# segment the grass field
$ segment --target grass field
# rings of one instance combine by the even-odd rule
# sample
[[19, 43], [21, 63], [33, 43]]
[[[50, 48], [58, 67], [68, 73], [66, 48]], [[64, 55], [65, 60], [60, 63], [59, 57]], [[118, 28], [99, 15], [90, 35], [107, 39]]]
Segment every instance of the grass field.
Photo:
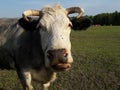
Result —
[[[95, 27], [91, 27], [86, 31], [80, 31], [82, 32], [76, 31], [72, 31], [71, 37], [72, 45], [72, 50], [74, 61], [74, 62], [70, 71], [58, 73], [57, 80], [51, 85], [50, 90], [120, 90], [120, 26], [93, 26]], [[0, 70], [0, 90], [22, 90], [21, 85], [15, 72], [15, 71]], [[33, 84], [35, 88], [35, 90], [41, 90], [41, 85], [37, 83], [33, 82]]]

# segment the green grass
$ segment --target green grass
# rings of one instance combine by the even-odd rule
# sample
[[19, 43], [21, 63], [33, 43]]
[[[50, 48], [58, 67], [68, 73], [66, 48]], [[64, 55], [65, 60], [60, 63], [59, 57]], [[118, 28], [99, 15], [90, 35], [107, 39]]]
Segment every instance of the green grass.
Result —
[[[120, 26], [93, 26], [95, 27], [91, 27], [86, 31], [72, 31], [71, 38], [72, 46], [72, 50], [74, 61], [74, 62], [70, 71], [57, 73], [59, 74], [56, 76], [58, 77], [56, 81], [51, 85], [50, 90], [120, 90]], [[0, 70], [0, 90], [21, 90], [21, 85], [15, 72], [15, 71]], [[41, 89], [39, 84], [34, 82], [33, 83], [35, 90], [39, 90]]]

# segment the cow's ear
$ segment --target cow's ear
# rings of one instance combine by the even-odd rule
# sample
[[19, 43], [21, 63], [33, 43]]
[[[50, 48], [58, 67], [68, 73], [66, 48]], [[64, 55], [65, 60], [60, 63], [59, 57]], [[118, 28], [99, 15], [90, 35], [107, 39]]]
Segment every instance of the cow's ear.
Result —
[[30, 17], [28, 17], [29, 21], [27, 21], [23, 18], [20, 18], [18, 21], [19, 25], [25, 29], [27, 31], [32, 31], [38, 29], [35, 27], [37, 27], [39, 20], [38, 19], [34, 19]]
[[92, 25], [92, 20], [87, 17], [83, 16], [84, 17], [78, 18], [80, 19], [74, 18], [69, 19], [71, 20], [73, 26], [72, 29], [75, 30], [85, 30]]

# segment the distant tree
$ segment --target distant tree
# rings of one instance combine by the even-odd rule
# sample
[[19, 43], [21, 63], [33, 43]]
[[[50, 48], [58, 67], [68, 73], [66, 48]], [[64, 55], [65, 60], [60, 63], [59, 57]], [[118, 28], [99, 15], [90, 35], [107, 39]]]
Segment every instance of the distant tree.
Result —
[[114, 11], [116, 12], [110, 13], [106, 13], [98, 14], [94, 16], [89, 16], [89, 18], [91, 18], [93, 22], [94, 25], [99, 25], [97, 24], [102, 25], [120, 25], [120, 12]]

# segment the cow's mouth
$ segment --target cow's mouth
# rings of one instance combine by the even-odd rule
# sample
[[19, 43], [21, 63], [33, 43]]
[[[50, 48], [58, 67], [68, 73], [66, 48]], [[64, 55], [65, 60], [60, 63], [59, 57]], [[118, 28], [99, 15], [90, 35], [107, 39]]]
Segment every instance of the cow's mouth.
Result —
[[60, 64], [52, 65], [52, 68], [56, 71], [60, 71], [69, 70], [71, 68], [71, 64], [70, 64], [58, 63]]

